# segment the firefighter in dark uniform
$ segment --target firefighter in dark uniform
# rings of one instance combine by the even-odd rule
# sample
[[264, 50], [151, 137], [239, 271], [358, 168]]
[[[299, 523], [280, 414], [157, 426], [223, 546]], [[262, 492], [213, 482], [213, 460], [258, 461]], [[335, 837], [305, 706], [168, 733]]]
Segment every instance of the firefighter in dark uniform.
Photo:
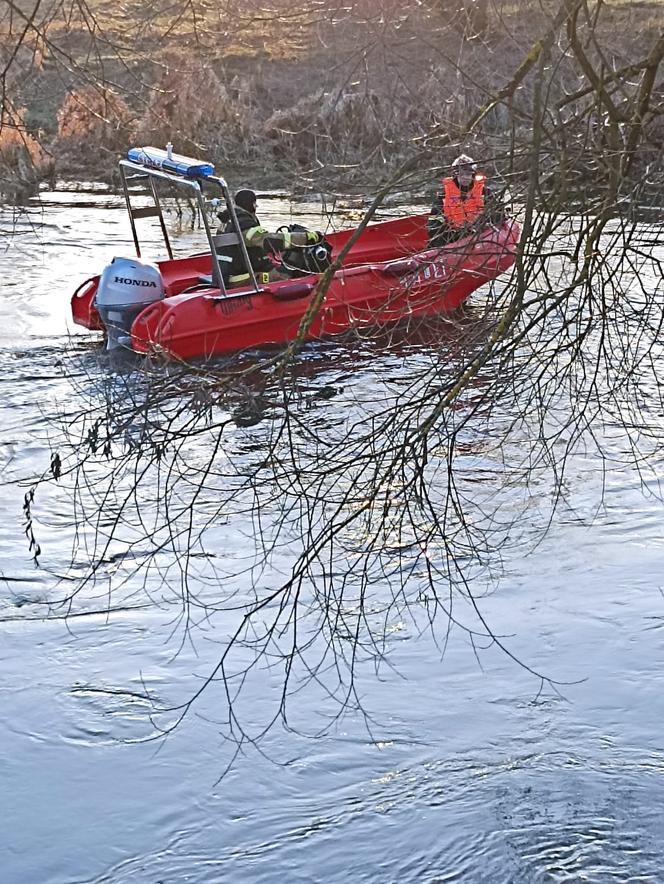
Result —
[[436, 195], [427, 224], [429, 239], [429, 247], [444, 245], [466, 235], [472, 225], [481, 220], [488, 224], [499, 224], [504, 220], [505, 214], [504, 206], [494, 193], [488, 191], [486, 177], [478, 173], [475, 161], [464, 153], [452, 162], [452, 175], [442, 179], [441, 189]]
[[[255, 193], [248, 189], [241, 189], [234, 195], [234, 207], [239, 226], [246, 245], [251, 264], [258, 282], [262, 283], [289, 278], [289, 274], [283, 269], [278, 269], [268, 256], [295, 248], [304, 248], [324, 242], [324, 235], [318, 231], [305, 230], [297, 231], [270, 232], [262, 226], [256, 215], [257, 198]], [[228, 285], [232, 287], [248, 282], [250, 277], [246, 269], [241, 249], [236, 245], [225, 248], [223, 257], [231, 259], [229, 272]], [[235, 233], [234, 225], [226, 209], [218, 216], [224, 226], [218, 232]]]

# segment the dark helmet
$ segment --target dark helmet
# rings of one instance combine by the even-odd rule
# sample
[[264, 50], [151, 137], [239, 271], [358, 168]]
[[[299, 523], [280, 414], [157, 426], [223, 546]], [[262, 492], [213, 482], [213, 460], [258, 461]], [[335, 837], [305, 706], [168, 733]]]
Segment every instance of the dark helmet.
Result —
[[251, 213], [255, 212], [257, 200], [255, 192], [249, 189], [241, 189], [234, 195], [234, 203], [241, 208], [242, 208]]

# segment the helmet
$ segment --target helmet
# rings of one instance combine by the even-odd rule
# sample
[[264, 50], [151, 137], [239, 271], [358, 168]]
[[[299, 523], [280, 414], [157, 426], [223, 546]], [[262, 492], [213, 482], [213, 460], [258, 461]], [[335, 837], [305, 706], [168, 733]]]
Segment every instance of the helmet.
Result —
[[242, 189], [237, 191], [234, 197], [234, 203], [238, 206], [252, 213], [255, 211], [257, 199], [255, 192], [249, 189]]
[[469, 156], [465, 154], [461, 154], [455, 158], [452, 164], [453, 169], [458, 169], [458, 167], [468, 167], [474, 174], [477, 169], [477, 165], [475, 161]]

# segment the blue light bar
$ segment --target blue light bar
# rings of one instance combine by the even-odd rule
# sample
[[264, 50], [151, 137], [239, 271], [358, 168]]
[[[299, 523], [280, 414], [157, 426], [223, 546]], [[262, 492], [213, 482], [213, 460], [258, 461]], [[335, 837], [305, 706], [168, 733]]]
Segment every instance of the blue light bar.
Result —
[[165, 150], [153, 147], [143, 147], [129, 149], [127, 156], [130, 161], [151, 168], [156, 168], [191, 179], [206, 178], [214, 175], [214, 165], [191, 158], [169, 152]]

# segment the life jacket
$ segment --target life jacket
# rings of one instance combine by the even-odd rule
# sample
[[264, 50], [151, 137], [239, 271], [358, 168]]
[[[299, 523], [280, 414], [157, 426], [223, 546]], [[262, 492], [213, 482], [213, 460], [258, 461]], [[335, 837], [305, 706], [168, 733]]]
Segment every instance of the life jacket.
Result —
[[477, 220], [482, 214], [484, 210], [484, 190], [486, 179], [484, 175], [475, 175], [471, 188], [466, 193], [462, 192], [455, 179], [451, 177], [447, 177], [442, 180], [443, 198], [442, 210], [447, 223], [451, 228], [458, 229]]
[[[261, 246], [252, 246], [251, 241], [256, 234], [265, 231], [256, 216], [239, 206], [235, 206], [235, 211], [241, 233], [245, 241], [251, 265], [256, 273], [269, 273], [273, 266], [272, 262], [268, 259], [266, 250]], [[231, 283], [236, 284], [249, 279], [241, 249], [239, 245], [231, 245], [219, 250], [224, 256], [231, 258], [231, 262], [229, 271]], [[227, 211], [220, 215], [221, 220], [225, 222], [224, 233], [236, 233], [235, 229]]]

